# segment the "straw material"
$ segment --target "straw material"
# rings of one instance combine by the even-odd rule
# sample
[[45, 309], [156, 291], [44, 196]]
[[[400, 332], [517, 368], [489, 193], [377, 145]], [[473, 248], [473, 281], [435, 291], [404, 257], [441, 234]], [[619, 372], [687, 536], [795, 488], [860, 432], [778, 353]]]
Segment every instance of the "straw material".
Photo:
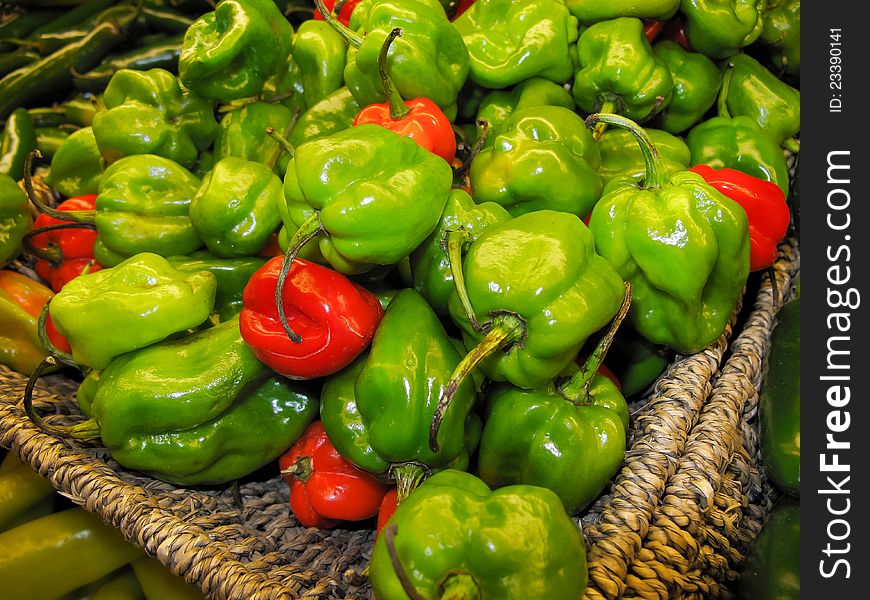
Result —
[[[795, 239], [782, 243], [775, 269], [779, 298], [774, 298], [769, 278], [765, 275], [757, 289], [743, 298], [755, 302], [736, 313], [723, 336], [700, 353], [676, 359], [650, 392], [635, 404], [625, 464], [605, 494], [577, 519], [587, 540], [590, 581], [583, 600], [707, 598], [731, 598], [742, 559], [771, 509], [772, 489], [763, 472], [758, 457], [757, 402], [776, 312], [789, 297], [800, 265]], [[354, 529], [319, 530], [300, 528], [288, 508], [288, 487], [277, 472], [259, 472], [240, 485], [245, 514], [240, 515], [229, 489], [181, 489], [121, 468], [100, 446], [61, 440], [43, 433], [28, 422], [20, 405], [26, 379], [0, 366], [0, 445], [10, 448], [72, 501], [97, 514], [212, 599], [257, 600], [303, 598], [370, 599], [371, 590], [363, 574], [374, 540], [372, 522], [361, 523]], [[75, 383], [68, 375], [58, 374], [44, 378], [35, 392], [35, 405], [51, 424], [70, 424], [84, 420], [75, 404]]]

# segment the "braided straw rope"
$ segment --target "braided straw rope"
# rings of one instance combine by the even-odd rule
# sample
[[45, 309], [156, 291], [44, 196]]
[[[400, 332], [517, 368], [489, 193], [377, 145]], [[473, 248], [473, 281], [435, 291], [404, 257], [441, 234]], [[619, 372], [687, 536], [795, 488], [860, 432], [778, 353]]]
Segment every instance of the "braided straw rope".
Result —
[[[723, 336], [700, 353], [677, 359], [643, 400], [633, 418], [625, 464], [606, 493], [578, 519], [587, 540], [590, 582], [583, 600], [618, 599], [728, 598], [744, 555], [770, 510], [770, 488], [759, 465], [756, 414], [758, 393], [776, 312], [790, 293], [800, 264], [794, 239], [783, 243], [775, 270], [780, 297], [774, 299], [769, 279], [764, 276], [748, 316], [737, 313]], [[369, 599], [372, 591], [361, 573], [368, 561], [374, 540], [371, 522], [359, 524], [356, 529], [315, 530], [300, 527], [288, 509], [289, 488], [277, 472], [258, 472], [240, 486], [245, 515], [240, 515], [229, 489], [183, 489], [125, 470], [97, 445], [62, 440], [42, 433], [28, 421], [20, 405], [26, 379], [0, 366], [0, 445], [13, 450], [73, 502], [99, 515], [122, 534], [214, 599], [261, 600], [307, 598]], [[75, 382], [62, 373], [46, 377], [34, 392], [34, 404], [51, 424], [71, 424], [83, 420], [75, 403]]]

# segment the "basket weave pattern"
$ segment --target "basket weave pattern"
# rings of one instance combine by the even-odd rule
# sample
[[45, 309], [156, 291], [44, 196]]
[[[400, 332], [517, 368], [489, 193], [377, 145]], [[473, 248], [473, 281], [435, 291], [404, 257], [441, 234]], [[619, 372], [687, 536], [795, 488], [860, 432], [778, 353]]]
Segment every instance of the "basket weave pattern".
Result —
[[[729, 598], [742, 558], [770, 510], [770, 488], [759, 465], [756, 420], [758, 394], [776, 313], [787, 298], [799, 269], [799, 256], [793, 238], [780, 245], [780, 256], [774, 268], [779, 294], [775, 299], [769, 279], [765, 276], [744, 320], [734, 319], [722, 337], [702, 352], [676, 360], [635, 408], [625, 463], [607, 492], [578, 519], [587, 541], [590, 580], [584, 600], [704, 598]], [[185, 490], [123, 469], [99, 446], [61, 440], [45, 434], [30, 424], [20, 405], [26, 379], [0, 366], [0, 444], [14, 451], [72, 501], [97, 514], [139, 546], [214, 599], [259, 600], [301, 598], [370, 599], [371, 590], [361, 573], [369, 559], [375, 535], [369, 528], [321, 530], [300, 528], [289, 510], [287, 485], [278, 474], [240, 485], [245, 514], [240, 515], [230, 490]], [[83, 420], [75, 403], [75, 385], [61, 374], [45, 377], [34, 393], [34, 406], [53, 424], [72, 424]]]

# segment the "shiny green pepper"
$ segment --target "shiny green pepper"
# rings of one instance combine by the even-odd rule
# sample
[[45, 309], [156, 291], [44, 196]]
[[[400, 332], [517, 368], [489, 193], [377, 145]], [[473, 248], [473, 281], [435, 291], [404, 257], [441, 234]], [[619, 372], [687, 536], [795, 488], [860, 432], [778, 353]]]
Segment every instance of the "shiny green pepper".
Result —
[[763, 14], [763, 29], [758, 41], [758, 45], [766, 58], [766, 63], [778, 77], [784, 76], [799, 80], [800, 74], [800, 0], [768, 0], [766, 9]]
[[214, 158], [216, 162], [230, 156], [272, 165], [279, 176], [283, 176], [290, 157], [283, 149], [277, 140], [267, 133], [267, 129], [272, 128], [283, 136], [294, 123], [294, 116], [290, 109], [279, 103], [271, 103], [260, 101], [255, 101], [226, 112], [220, 121], [220, 128], [214, 143]]
[[763, 12], [768, 0], [681, 0], [680, 9], [686, 20], [686, 32], [689, 44], [696, 51], [715, 59], [720, 59], [733, 55], [759, 38], [763, 28]]
[[16, 181], [22, 179], [26, 159], [29, 153], [37, 148], [37, 136], [35, 126], [28, 110], [22, 106], [12, 111], [5, 121], [0, 138], [0, 174], [10, 175]]
[[84, 127], [70, 134], [51, 159], [51, 166], [45, 182], [64, 196], [71, 197], [87, 194], [94, 194], [98, 192], [100, 179], [105, 168], [105, 161], [100, 152], [92, 127]]
[[620, 17], [630, 17], [666, 20], [672, 17], [679, 10], [680, 0], [633, 0], [629, 2], [603, 2], [599, 0], [564, 0], [572, 14], [576, 16], [582, 24], [588, 24]]
[[800, 594], [801, 547], [800, 540], [800, 501], [786, 497], [777, 502], [749, 549], [741, 568], [738, 586], [741, 600], [799, 600]]
[[4, 173], [0, 173], [0, 267], [4, 267], [15, 259], [21, 253], [21, 242], [24, 237], [32, 228], [33, 222], [30, 210], [30, 203], [27, 196], [12, 177]]
[[[600, 155], [600, 162], [598, 173], [605, 185], [604, 191], [609, 183], [616, 179], [627, 177], [639, 178], [646, 174], [646, 165], [643, 153], [628, 130], [610, 128], [603, 132], [597, 143]], [[670, 172], [686, 170], [691, 166], [691, 156], [689, 148], [681, 138], [659, 129], [645, 128], [646, 133], [658, 151], [665, 167]]]
[[305, 110], [310, 108], [335, 91], [344, 86], [344, 70], [346, 66], [348, 45], [344, 38], [325, 22], [312, 19], [302, 21], [297, 30], [293, 42], [292, 55], [301, 73]]
[[508, 90], [493, 90], [481, 98], [476, 114], [476, 121], [484, 121], [489, 125], [488, 135], [494, 135], [513, 112], [526, 108], [551, 105], [558, 106], [573, 110], [575, 106], [571, 94], [562, 86], [547, 79], [539, 77], [535, 77], [522, 81]]
[[301, 114], [288, 139], [291, 145], [295, 147], [307, 141], [312, 141], [351, 127], [356, 116], [362, 107], [356, 100], [347, 87], [343, 87], [328, 95]]
[[540, 0], [533, 2], [513, 2], [509, 0], [476, 0], [453, 24], [461, 35], [469, 54], [470, 66], [469, 79], [487, 88], [502, 89], [534, 77], [539, 77], [564, 84], [572, 77], [575, 65], [572, 55], [578, 35], [578, 20], [569, 11], [563, 0]]
[[669, 67], [674, 83], [674, 92], [670, 103], [655, 118], [654, 125], [674, 134], [682, 133], [701, 120], [706, 113], [716, 102], [720, 88], [722, 78], [718, 67], [710, 58], [703, 54], [687, 51], [679, 44], [672, 40], [663, 40], [653, 44], [653, 52]]
[[177, 270], [163, 257], [150, 253], [140, 253], [115, 266], [79, 276], [71, 280], [50, 300], [49, 313], [56, 328], [70, 343], [73, 359], [83, 366], [98, 370], [105, 369], [115, 356], [161, 341], [171, 335], [200, 325], [207, 319], [214, 305], [216, 282], [214, 276], [207, 272], [184, 273]]

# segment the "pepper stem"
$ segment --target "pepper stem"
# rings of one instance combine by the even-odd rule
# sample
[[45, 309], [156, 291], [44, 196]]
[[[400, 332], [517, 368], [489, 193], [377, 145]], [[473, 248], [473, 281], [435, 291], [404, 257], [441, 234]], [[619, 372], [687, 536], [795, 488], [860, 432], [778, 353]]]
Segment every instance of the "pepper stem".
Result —
[[298, 481], [305, 482], [312, 476], [311, 458], [307, 456], [304, 456], [297, 458], [296, 462], [285, 469], [279, 471], [281, 475], [293, 475]]
[[281, 269], [278, 276], [275, 293], [275, 299], [278, 316], [282, 326], [291, 341], [298, 343], [302, 342], [302, 337], [291, 328], [284, 309], [283, 295], [287, 275], [293, 261], [306, 243], [324, 231], [319, 218], [319, 212], [314, 212], [300, 227], [290, 240], [282, 261]]
[[89, 229], [94, 230], [96, 226], [84, 223], [64, 223], [43, 226], [32, 230], [25, 235], [21, 242], [22, 248], [27, 255], [47, 261], [55, 267], [63, 262], [63, 254], [60, 248], [56, 244], [51, 244], [43, 248], [36, 247], [33, 243], [33, 238], [38, 235], [52, 231], [67, 229]]
[[390, 476], [396, 481], [397, 489], [397, 505], [410, 495], [429, 475], [429, 469], [425, 466], [416, 462], [409, 462], [393, 465], [390, 469]]
[[578, 371], [564, 384], [559, 389], [559, 394], [576, 405], [588, 404], [589, 388], [591, 382], [597, 373], [610, 347], [618, 329], [628, 312], [631, 301], [631, 283], [626, 281], [624, 298], [606, 333], [599, 341], [595, 348]]
[[660, 154], [643, 128], [633, 121], [620, 115], [609, 113], [595, 113], [588, 116], [585, 121], [587, 127], [592, 127], [602, 122], [628, 129], [633, 135], [637, 141], [644, 157], [646, 168], [646, 174], [644, 180], [638, 185], [643, 189], [654, 189], [662, 187], [671, 180]]
[[478, 120], [474, 123], [481, 129], [480, 135], [472, 148], [460, 167], [454, 172], [454, 179], [458, 179], [464, 181], [470, 169], [471, 164], [474, 159], [481, 151], [485, 145], [490, 126], [489, 122], [485, 120]]
[[725, 118], [731, 118], [730, 112], [727, 106], [727, 99], [733, 74], [734, 63], [729, 61], [726, 66], [724, 71], [719, 95], [717, 99], [717, 110], [718, 116]]
[[403, 35], [403, 29], [396, 27], [386, 37], [379, 54], [378, 59], [378, 69], [380, 76], [383, 90], [390, 112], [390, 118], [393, 120], [399, 120], [412, 111], [405, 103], [398, 89], [390, 77], [387, 68], [387, 57], [389, 49], [396, 37]]
[[442, 250], [447, 253], [454, 284], [458, 297], [469, 323], [475, 331], [480, 331], [482, 326], [476, 317], [466, 289], [462, 264], [462, 249], [465, 243], [470, 242], [470, 236], [465, 228], [461, 227], [455, 230], [447, 230], [441, 240]]
[[59, 365], [55, 356], [46, 356], [37, 366], [30, 375], [26, 384], [22, 401], [25, 413], [30, 421], [39, 429], [46, 434], [58, 437], [71, 437], [75, 439], [95, 439], [100, 437], [100, 427], [94, 418], [72, 426], [58, 426], [47, 424], [37, 412], [33, 404], [32, 394], [37, 381], [46, 371]]
[[412, 600], [426, 600], [424, 596], [418, 592], [410, 580], [402, 565], [395, 548], [395, 537], [398, 532], [398, 526], [394, 523], [390, 523], [383, 529], [384, 541], [392, 566], [405, 594]]
[[42, 154], [37, 148], [28, 154], [25, 160], [23, 178], [25, 191], [29, 199], [37, 211], [59, 220], [90, 225], [94, 224], [95, 211], [61, 211], [51, 207], [46, 204], [39, 198], [34, 189], [31, 172], [34, 159], [42, 158]]
[[[615, 102], [611, 99], [603, 101], [598, 113], [614, 113], [617, 107]], [[606, 122], [597, 122], [593, 130], [593, 140], [598, 141], [606, 130], [607, 126]]]
[[431, 451], [437, 453], [440, 448], [437, 437], [444, 415], [448, 409], [459, 387], [471, 374], [478, 365], [496, 352], [514, 343], [522, 342], [526, 335], [526, 323], [518, 314], [505, 311], [495, 314], [491, 320], [483, 326], [482, 330], [486, 330], [484, 337], [474, 348], [465, 355], [454, 370], [448, 382], [442, 391], [431, 422], [429, 437], [429, 447]]
[[364, 38], [344, 25], [336, 18], [335, 13], [327, 8], [322, 0], [313, 0], [317, 9], [323, 17], [325, 22], [337, 32], [347, 43], [355, 48], [359, 48], [362, 44]]
[[484, 597], [476, 579], [470, 574], [464, 571], [455, 570], [449, 572], [447, 576], [439, 583], [437, 596], [438, 600], [478, 600]]
[[265, 165], [271, 169], [273, 169], [283, 153], [287, 152], [292, 157], [295, 150], [287, 139], [297, 124], [301, 112], [301, 108], [297, 106], [293, 109], [292, 117], [290, 122], [282, 134], [278, 134], [273, 128], [269, 127], [266, 132], [279, 144], [270, 157], [266, 161]]
[[38, 316], [37, 323], [37, 330], [38, 338], [43, 349], [51, 356], [55, 359], [67, 365], [81, 370], [81, 365], [75, 361], [71, 354], [65, 352], [57, 348], [51, 341], [48, 335], [46, 327], [51, 299], [49, 299], [43, 306]]

